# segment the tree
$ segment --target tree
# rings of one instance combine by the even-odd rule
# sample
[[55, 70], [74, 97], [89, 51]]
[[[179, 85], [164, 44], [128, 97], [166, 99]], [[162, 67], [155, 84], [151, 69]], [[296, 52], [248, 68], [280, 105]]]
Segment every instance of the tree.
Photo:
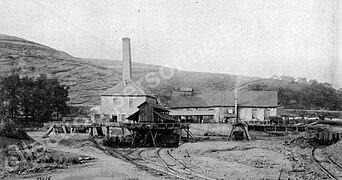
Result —
[[66, 102], [70, 100], [68, 97], [68, 92], [69, 88], [68, 86], [60, 85], [57, 79], [56, 78], [49, 80], [49, 84], [48, 86], [53, 90], [51, 98], [51, 107], [57, 115], [57, 121], [59, 116], [60, 115], [64, 115], [69, 112], [67, 111], [69, 110]]
[[4, 100], [6, 103], [6, 109], [8, 110], [9, 114], [12, 119], [18, 115], [19, 115], [20, 111], [20, 96], [19, 98], [20, 90], [20, 78], [18, 74], [13, 74], [9, 76], [4, 78], [3, 83], [2, 89], [3, 87], [3, 96]]
[[3, 84], [3, 80], [1, 77], [0, 82], [0, 117], [4, 116], [6, 111], [5, 110], [5, 103], [4, 94], [4, 90], [2, 84]]
[[298, 109], [329, 110], [342, 110], [342, 90], [337, 90], [333, 88], [331, 84], [327, 83], [320, 83], [316, 80], [310, 80], [309, 83], [293, 83], [289, 82], [281, 81], [281, 83], [259, 83], [253, 84], [248, 86], [248, 90], [258, 90], [256, 91], [265, 90], [269, 90], [278, 91], [278, 104], [286, 108], [293, 109]]
[[297, 77], [297, 82], [300, 83], [307, 83], [307, 79], [304, 77]]
[[51, 119], [53, 113], [57, 113], [57, 119], [59, 115], [64, 115], [68, 112], [68, 108], [67, 103], [70, 99], [68, 97], [69, 86], [60, 85], [60, 84], [57, 78], [48, 79], [46, 75], [42, 74], [36, 79], [36, 80], [33, 93], [35, 103], [34, 103], [36, 107], [34, 112], [37, 120], [38, 119], [42, 120], [45, 119]]
[[52, 114], [55, 113], [58, 115], [65, 115], [68, 111], [67, 101], [69, 101], [68, 94], [69, 87], [60, 84], [56, 78], [50, 79], [45, 75], [41, 74], [38, 78], [34, 79], [26, 76], [27, 77], [20, 78], [18, 74], [14, 74], [0, 80], [0, 113], [5, 115], [6, 113], [10, 115], [13, 119], [19, 115], [24, 115], [26, 119], [30, 116], [36, 120], [49, 120], [52, 118]]
[[53, 91], [47, 86], [48, 82], [48, 79], [46, 75], [43, 74], [39, 74], [41, 75], [35, 80], [35, 83], [33, 93], [35, 107], [33, 112], [35, 117], [35, 119], [42, 120], [50, 119], [49, 114], [52, 114], [50, 104], [50, 99], [52, 95], [50, 92]]
[[33, 78], [30, 78], [26, 76], [26, 77], [21, 78], [21, 82], [20, 99], [20, 103], [21, 111], [25, 117], [26, 120], [30, 114], [34, 109], [33, 92], [34, 86], [34, 82]]

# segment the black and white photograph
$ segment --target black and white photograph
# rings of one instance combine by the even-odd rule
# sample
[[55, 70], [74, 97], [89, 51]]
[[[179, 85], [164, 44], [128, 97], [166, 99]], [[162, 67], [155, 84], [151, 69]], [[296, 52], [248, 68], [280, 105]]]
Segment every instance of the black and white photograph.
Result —
[[7, 180], [217, 180], [300, 180], [342, 179], [342, 21], [341, 0], [98, 0], [0, 0], [0, 179]]

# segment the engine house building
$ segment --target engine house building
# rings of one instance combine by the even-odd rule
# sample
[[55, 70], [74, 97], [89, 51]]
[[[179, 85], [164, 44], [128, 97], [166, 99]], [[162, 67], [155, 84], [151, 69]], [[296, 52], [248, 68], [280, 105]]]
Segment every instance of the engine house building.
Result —
[[149, 102], [157, 105], [157, 98], [150, 92], [132, 80], [132, 68], [131, 55], [130, 38], [122, 38], [123, 46], [123, 59], [122, 82], [111, 88], [107, 90], [101, 94], [101, 102], [100, 106], [92, 109], [96, 115], [94, 115], [93, 122], [99, 119], [103, 120], [103, 119], [107, 122], [113, 122], [128, 121], [126, 118], [130, 116], [139, 110], [138, 106], [145, 102]]
[[264, 121], [269, 119], [269, 117], [277, 115], [277, 91], [237, 91], [237, 94], [233, 91], [219, 91], [196, 93], [190, 88], [182, 88], [178, 91], [174, 91], [172, 95], [170, 109], [171, 107], [170, 115], [183, 122], [198, 123], [220, 123], [235, 122], [237, 115], [239, 120], [250, 122]]

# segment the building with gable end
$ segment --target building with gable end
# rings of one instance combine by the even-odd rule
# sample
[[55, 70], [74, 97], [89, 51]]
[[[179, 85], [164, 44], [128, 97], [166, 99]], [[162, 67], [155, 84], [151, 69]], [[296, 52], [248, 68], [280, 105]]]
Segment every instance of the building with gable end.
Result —
[[99, 107], [92, 108], [93, 121], [101, 120], [107, 122], [117, 122], [128, 121], [126, 118], [130, 116], [139, 110], [138, 107], [141, 104], [145, 102], [149, 102], [157, 104], [157, 98], [149, 91], [133, 81], [132, 79], [132, 68], [131, 55], [130, 38], [122, 38], [123, 46], [123, 59], [122, 82], [111, 88], [107, 90], [101, 94], [101, 103]]

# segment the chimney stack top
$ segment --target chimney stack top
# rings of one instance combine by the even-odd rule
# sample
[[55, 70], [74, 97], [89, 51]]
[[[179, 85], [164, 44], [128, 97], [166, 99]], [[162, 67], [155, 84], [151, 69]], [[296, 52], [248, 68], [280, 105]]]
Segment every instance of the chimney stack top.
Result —
[[130, 39], [126, 37], [124, 37], [123, 39], [122, 37], [123, 45], [123, 68], [122, 72], [123, 80], [124, 82], [131, 79], [132, 68], [131, 61], [131, 54]]

